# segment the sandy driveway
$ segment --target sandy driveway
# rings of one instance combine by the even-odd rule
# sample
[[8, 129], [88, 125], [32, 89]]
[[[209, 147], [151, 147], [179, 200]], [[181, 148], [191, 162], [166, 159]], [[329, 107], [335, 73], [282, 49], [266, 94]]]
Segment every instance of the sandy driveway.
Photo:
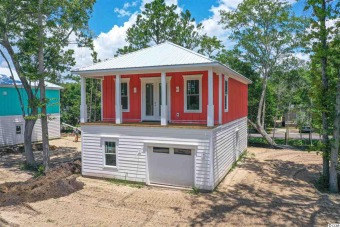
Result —
[[[340, 223], [340, 195], [334, 195], [322, 194], [316, 191], [310, 182], [314, 180], [321, 168], [321, 157], [315, 154], [289, 150], [276, 150], [257, 148], [248, 148], [250, 154], [246, 161], [228, 175], [215, 192], [196, 195], [183, 191], [148, 187], [138, 188], [114, 184], [107, 181], [80, 177], [77, 179], [84, 184], [81, 189], [66, 196], [13, 206], [5, 206], [0, 204], [0, 226], [134, 226], [266, 226], [325, 226], [329, 223]], [[0, 175], [0, 184], [6, 181], [23, 181], [31, 176], [15, 169], [15, 165], [10, 168], [4, 166], [1, 160]], [[53, 142], [59, 145], [63, 145], [65, 150], [70, 149], [71, 154], [59, 153], [59, 159], [63, 155], [78, 156], [79, 144], [75, 147], [74, 143], [60, 140]]]

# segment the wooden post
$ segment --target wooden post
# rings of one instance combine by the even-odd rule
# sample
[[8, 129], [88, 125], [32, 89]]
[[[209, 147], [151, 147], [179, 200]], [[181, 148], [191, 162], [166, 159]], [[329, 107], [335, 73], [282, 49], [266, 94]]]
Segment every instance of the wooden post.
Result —
[[116, 106], [116, 124], [121, 124], [122, 122], [122, 115], [121, 98], [121, 77], [120, 75], [116, 75], [115, 88], [115, 92], [116, 100], [115, 98]]
[[161, 100], [161, 124], [162, 126], [166, 126], [168, 124], [167, 115], [167, 105], [166, 100], [167, 94], [166, 96], [167, 91], [166, 78], [166, 74], [167, 73], [163, 72], [161, 74]]
[[212, 69], [209, 69], [208, 72], [208, 96], [207, 117], [207, 126], [210, 127], [214, 126], [214, 113], [213, 96], [213, 73]]
[[81, 77], [81, 99], [80, 116], [80, 122], [82, 123], [87, 122], [87, 113], [86, 96], [86, 78], [82, 76]]
[[219, 79], [219, 124], [222, 124], [222, 116], [223, 110], [222, 97], [225, 95], [223, 95], [224, 93], [222, 89], [223, 81], [224, 83], [223, 76], [221, 73], [218, 75]]

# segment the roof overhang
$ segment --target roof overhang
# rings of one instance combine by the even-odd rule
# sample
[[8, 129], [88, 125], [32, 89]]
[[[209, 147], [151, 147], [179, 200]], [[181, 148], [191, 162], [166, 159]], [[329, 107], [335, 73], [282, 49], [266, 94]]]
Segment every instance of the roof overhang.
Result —
[[141, 74], [153, 73], [168, 72], [174, 72], [197, 71], [203, 71], [211, 69], [215, 72], [227, 75], [232, 78], [246, 84], [250, 84], [253, 82], [247, 78], [239, 73], [224, 65], [218, 62], [210, 62], [212, 63], [189, 64], [175, 65], [153, 66], [127, 68], [99, 69], [101, 70], [74, 70], [70, 71], [74, 74], [77, 74], [83, 77], [92, 78], [101, 78], [105, 76], [114, 75], [120, 75]]

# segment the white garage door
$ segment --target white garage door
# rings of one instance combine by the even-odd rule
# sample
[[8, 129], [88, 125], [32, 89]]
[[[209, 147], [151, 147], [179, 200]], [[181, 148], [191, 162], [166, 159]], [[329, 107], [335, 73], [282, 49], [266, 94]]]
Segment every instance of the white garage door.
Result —
[[149, 147], [148, 152], [148, 163], [149, 179], [150, 183], [171, 185], [178, 186], [190, 187], [194, 186], [194, 150], [190, 149], [173, 148], [165, 147]]

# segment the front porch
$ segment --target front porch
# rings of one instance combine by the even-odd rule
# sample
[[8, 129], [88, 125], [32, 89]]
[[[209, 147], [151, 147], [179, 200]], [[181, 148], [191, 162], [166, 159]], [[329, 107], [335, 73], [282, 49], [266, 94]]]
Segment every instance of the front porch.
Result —
[[95, 124], [100, 124], [121, 125], [119, 124], [147, 127], [161, 126], [178, 127], [214, 128], [214, 126], [222, 123], [222, 97], [215, 92], [222, 90], [221, 83], [223, 75], [214, 73], [212, 68], [206, 68], [205, 70], [199, 71], [190, 71], [180, 72], [176, 71], [155, 73], [132, 74], [95, 76], [81, 76], [81, 123], [88, 123], [86, 97], [86, 78], [101, 79], [101, 85], [102, 94], [101, 108], [102, 114], [100, 122], [92, 122]]
[[83, 126], [121, 126], [140, 127], [157, 127], [176, 128], [196, 129], [213, 129], [215, 128], [219, 125], [209, 126], [203, 124], [199, 124], [179, 123], [169, 123], [165, 126], [161, 125], [160, 122], [126, 122], [119, 124], [118, 124], [114, 122], [102, 121], [97, 121], [95, 122], [87, 122], [80, 124]]

